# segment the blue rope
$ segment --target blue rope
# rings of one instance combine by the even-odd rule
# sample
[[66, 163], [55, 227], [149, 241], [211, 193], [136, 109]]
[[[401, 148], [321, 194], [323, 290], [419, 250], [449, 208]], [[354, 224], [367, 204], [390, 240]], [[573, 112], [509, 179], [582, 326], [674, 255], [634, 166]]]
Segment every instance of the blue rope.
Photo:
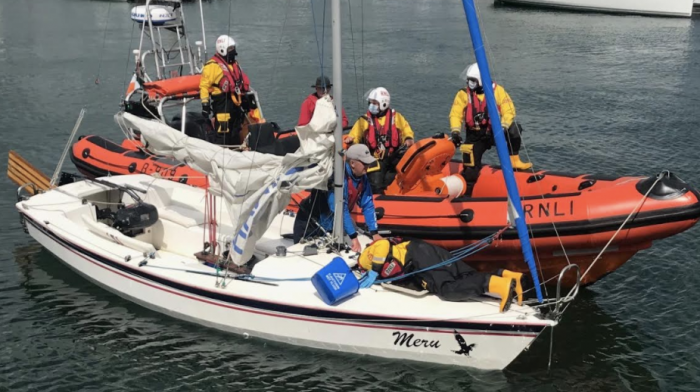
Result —
[[488, 247], [489, 244], [484, 243], [477, 249], [475, 249], [459, 257], [453, 257], [438, 264], [405, 274], [401, 275], [391, 278], [381, 280], [377, 280], [376, 283], [386, 283], [398, 280], [402, 280], [414, 275], [445, 266], [461, 260], [478, 252]]
[[448, 265], [461, 260], [467, 257], [477, 253], [491, 245], [492, 242], [499, 233], [495, 233], [475, 243], [456, 250], [450, 253], [454, 256], [453, 257], [435, 265], [395, 277], [376, 281], [376, 283], [386, 283], [398, 280], [401, 280], [411, 276]]

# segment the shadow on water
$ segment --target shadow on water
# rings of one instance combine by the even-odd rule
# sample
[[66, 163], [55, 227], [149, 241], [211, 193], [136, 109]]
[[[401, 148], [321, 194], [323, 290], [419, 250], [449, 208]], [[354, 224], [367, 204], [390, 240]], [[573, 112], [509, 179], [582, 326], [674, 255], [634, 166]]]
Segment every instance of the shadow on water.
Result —
[[[13, 388], [61, 385], [71, 389], [100, 385], [120, 389], [159, 385], [185, 389], [204, 385], [213, 390], [232, 388], [286, 390], [386, 391], [399, 389], [410, 391], [472, 390], [487, 391], [510, 390], [618, 390], [625, 386], [638, 390], [637, 386], [652, 387], [656, 384], [648, 371], [629, 359], [641, 351], [642, 343], [596, 305], [594, 293], [584, 290], [556, 329], [552, 371], [546, 372], [550, 333], [545, 333], [504, 372], [488, 372], [414, 362], [402, 362], [303, 348], [232, 335], [169, 318], [141, 307], [99, 288], [75, 273], [38, 244], [15, 248], [15, 260], [24, 279], [20, 284], [28, 300], [15, 316], [15, 320], [31, 321], [15, 341], [26, 345], [23, 354], [12, 349], [8, 359], [12, 364], [27, 356], [34, 365], [30, 370], [13, 364], [8, 367]], [[59, 380], [48, 376], [38, 380], [32, 376], [46, 366], [65, 368], [52, 373], [72, 375]], [[361, 335], [341, 338], [362, 339]], [[601, 361], [610, 365], [601, 367]]]

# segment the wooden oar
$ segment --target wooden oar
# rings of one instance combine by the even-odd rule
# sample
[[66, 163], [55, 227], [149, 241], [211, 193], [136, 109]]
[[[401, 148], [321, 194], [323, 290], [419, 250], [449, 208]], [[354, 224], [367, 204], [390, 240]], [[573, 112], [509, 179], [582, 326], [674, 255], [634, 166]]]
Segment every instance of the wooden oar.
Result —
[[[35, 184], [37, 192], [40, 190], [45, 191], [49, 189], [50, 180], [48, 176], [36, 168], [17, 153], [15, 151], [11, 150], [8, 155], [8, 166], [7, 175], [13, 182], [20, 186], [30, 183]], [[34, 194], [34, 189], [28, 186], [25, 190], [29, 193]]]

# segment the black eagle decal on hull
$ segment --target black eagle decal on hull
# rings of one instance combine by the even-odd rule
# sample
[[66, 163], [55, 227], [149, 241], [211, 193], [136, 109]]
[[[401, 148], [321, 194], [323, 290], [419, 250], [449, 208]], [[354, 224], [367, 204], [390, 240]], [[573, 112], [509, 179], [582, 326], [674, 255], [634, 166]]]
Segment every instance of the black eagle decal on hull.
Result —
[[473, 349], [476, 345], [475, 343], [467, 345], [466, 342], [462, 336], [455, 330], [454, 331], [454, 335], [460, 347], [460, 351], [451, 350], [458, 355], [461, 355], [470, 356], [469, 354]]

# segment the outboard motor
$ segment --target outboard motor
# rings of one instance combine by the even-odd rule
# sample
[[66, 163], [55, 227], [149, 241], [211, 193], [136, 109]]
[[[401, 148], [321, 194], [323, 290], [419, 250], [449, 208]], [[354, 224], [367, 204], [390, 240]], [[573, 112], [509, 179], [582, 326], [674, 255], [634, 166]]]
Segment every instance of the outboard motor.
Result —
[[116, 211], [113, 218], [113, 227], [120, 231], [121, 233], [130, 237], [133, 237], [143, 232], [143, 230], [154, 225], [159, 219], [157, 208], [151, 204], [141, 202], [127, 206]]

